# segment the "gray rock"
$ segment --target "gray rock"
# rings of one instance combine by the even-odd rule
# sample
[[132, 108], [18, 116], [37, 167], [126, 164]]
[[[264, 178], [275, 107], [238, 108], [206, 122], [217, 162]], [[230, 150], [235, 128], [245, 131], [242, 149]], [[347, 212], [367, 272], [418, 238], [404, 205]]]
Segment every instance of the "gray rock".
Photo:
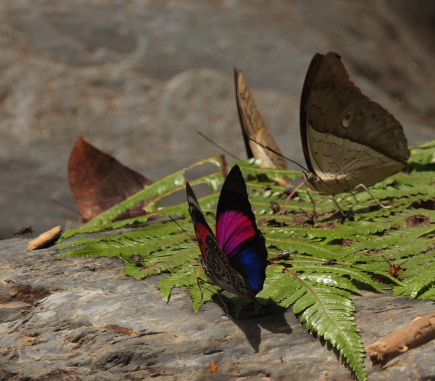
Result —
[[338, 0], [321, 3], [310, 0], [262, 2], [245, 2], [234, 0], [211, 2], [195, 2], [180, 0], [169, 2], [141, 1], [110, 1], [78, 2], [43, 0], [37, 2], [4, 0], [0, 6], [0, 143], [0, 207], [5, 218], [0, 220], [0, 238], [9, 238], [23, 226], [31, 225], [39, 234], [54, 225], [78, 225], [78, 215], [53, 203], [53, 199], [74, 207], [67, 183], [67, 159], [75, 140], [81, 135], [100, 149], [114, 155], [125, 164], [155, 180], [204, 158], [222, 153], [197, 135], [198, 129], [240, 157], [244, 156], [233, 93], [232, 70], [235, 65], [243, 70], [251, 86], [260, 109], [285, 154], [303, 164], [298, 128], [299, 99], [306, 70], [314, 53], [334, 50], [341, 54], [353, 80], [371, 97], [384, 105], [402, 122], [411, 144], [434, 138], [433, 119], [435, 113], [434, 52], [428, 45], [435, 33], [427, 17], [435, 1], [428, 1], [409, 12], [404, 3], [388, 2], [381, 0], [354, 2]]
[[[351, 374], [339, 361], [335, 352], [326, 345], [309, 334], [299, 323], [292, 312], [277, 305], [266, 307], [259, 317], [247, 312], [245, 318], [239, 320], [227, 319], [218, 301], [207, 303], [198, 314], [194, 313], [188, 293], [183, 289], [175, 290], [169, 303], [165, 302], [161, 293], [156, 287], [157, 277], [139, 281], [123, 275], [123, 264], [120, 259], [100, 257], [87, 258], [59, 257], [55, 248], [26, 252], [26, 238], [0, 241], [1, 290], [0, 295], [0, 380], [134, 380], [155, 378], [161, 380], [239, 380], [245, 378], [251, 380], [348, 380]], [[355, 299], [357, 310], [356, 319], [366, 345], [419, 315], [424, 315], [433, 311], [433, 302], [411, 301], [406, 298], [368, 293]], [[369, 380], [405, 380], [430, 379], [435, 373], [433, 362], [433, 343], [431, 342], [396, 359], [384, 369], [371, 369], [368, 359], [366, 363], [370, 371]], [[218, 373], [210, 373], [210, 360], [218, 362]]]

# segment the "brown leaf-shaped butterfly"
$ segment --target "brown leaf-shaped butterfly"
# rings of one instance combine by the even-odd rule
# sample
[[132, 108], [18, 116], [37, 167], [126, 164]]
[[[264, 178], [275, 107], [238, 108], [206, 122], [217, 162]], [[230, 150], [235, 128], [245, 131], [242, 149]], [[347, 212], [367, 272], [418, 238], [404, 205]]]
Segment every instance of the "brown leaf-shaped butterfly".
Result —
[[276, 142], [269, 131], [263, 118], [256, 105], [253, 97], [244, 75], [241, 70], [234, 69], [235, 90], [236, 94], [236, 101], [240, 123], [247, 153], [249, 158], [263, 159], [262, 167], [273, 168], [287, 168], [286, 162], [284, 158], [254, 142], [255, 141], [271, 148], [275, 151], [282, 155], [282, 154]]
[[300, 107], [300, 127], [303, 150], [308, 169], [304, 174], [307, 185], [320, 193], [333, 195], [344, 192], [349, 192], [360, 185], [367, 187], [379, 182], [403, 169], [410, 155], [402, 126], [389, 112], [377, 103], [372, 101], [351, 81], [339, 55], [333, 51], [323, 55], [318, 53], [313, 57], [306, 76], [303, 88]]
[[[69, 183], [74, 200], [78, 208], [83, 221], [88, 221], [104, 211], [118, 204], [134, 194], [141, 190], [146, 186], [153, 182], [137, 172], [125, 166], [113, 157], [99, 150], [80, 137], [76, 142], [70, 155], [68, 166], [68, 173]], [[143, 210], [143, 203], [139, 203], [129, 210], [121, 214], [118, 219], [124, 219], [134, 217], [145, 214]]]
[[[269, 131], [265, 122], [255, 103], [254, 99], [251, 92], [244, 75], [241, 70], [234, 69], [235, 88], [237, 109], [243, 137], [248, 158], [262, 159], [262, 167], [267, 168], [276, 168], [287, 169], [286, 162], [275, 140]], [[286, 186], [294, 186], [289, 178], [275, 178], [274, 180], [280, 184]], [[272, 149], [264, 148], [268, 147]]]
[[[359, 186], [369, 187], [402, 170], [409, 158], [410, 154], [401, 124], [385, 109], [377, 103], [372, 101], [351, 81], [339, 55], [333, 51], [323, 55], [318, 53], [313, 57], [306, 76], [301, 97], [300, 112], [300, 129], [302, 146], [308, 170], [304, 171], [305, 181], [310, 188], [320, 193], [332, 195], [351, 191]], [[281, 152], [268, 132], [254, 101], [241, 71], [236, 71], [236, 89], [239, 115], [244, 132], [245, 144], [249, 143], [254, 156], [265, 159], [268, 150], [246, 138], [248, 136], [279, 153]], [[269, 151], [270, 158], [280, 157]], [[274, 158], [270, 162], [278, 163]]]

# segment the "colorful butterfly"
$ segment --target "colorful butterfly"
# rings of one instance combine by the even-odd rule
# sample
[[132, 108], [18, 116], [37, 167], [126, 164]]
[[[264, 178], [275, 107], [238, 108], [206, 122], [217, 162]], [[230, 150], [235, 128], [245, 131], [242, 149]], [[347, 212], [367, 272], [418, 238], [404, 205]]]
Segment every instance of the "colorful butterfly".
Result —
[[244, 298], [255, 299], [255, 295], [262, 290], [266, 276], [265, 271], [268, 263], [265, 239], [256, 224], [255, 217], [248, 199], [247, 188], [239, 166], [235, 165], [231, 170], [226, 179], [222, 188], [218, 203], [216, 217], [216, 236], [211, 230], [202, 212], [195, 195], [188, 182], [186, 188], [189, 211], [192, 218], [202, 257], [202, 265], [207, 275], [214, 284], [232, 293]]

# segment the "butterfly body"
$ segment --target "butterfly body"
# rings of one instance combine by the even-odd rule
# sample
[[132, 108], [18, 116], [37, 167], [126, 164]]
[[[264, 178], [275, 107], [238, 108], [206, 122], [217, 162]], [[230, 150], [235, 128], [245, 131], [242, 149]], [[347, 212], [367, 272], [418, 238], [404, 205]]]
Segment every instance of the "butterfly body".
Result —
[[321, 193], [333, 195], [350, 191], [362, 183], [367, 188], [403, 169], [410, 155], [407, 145], [407, 141], [401, 125], [390, 113], [377, 103], [372, 101], [359, 90], [350, 79], [338, 54], [330, 52], [325, 55], [317, 54], [313, 58], [307, 73], [302, 93], [300, 109], [300, 125], [303, 150], [308, 169], [304, 176], [308, 186], [312, 189]]
[[206, 274], [214, 284], [232, 293], [244, 298], [254, 299], [256, 294], [263, 288], [263, 284], [266, 277], [265, 272], [267, 265], [267, 251], [264, 237], [257, 227], [248, 197], [245, 183], [239, 167], [234, 166], [227, 177], [222, 189], [218, 204], [216, 216], [216, 236], [212, 231], [207, 222], [190, 185], [186, 183], [186, 189], [189, 208], [202, 256], [201, 262]]

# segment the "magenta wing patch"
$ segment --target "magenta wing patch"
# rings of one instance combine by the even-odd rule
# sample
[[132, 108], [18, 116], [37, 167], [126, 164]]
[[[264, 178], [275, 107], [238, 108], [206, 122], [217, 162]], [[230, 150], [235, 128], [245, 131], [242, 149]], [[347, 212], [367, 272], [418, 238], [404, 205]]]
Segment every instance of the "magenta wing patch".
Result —
[[255, 224], [248, 215], [242, 212], [234, 210], [229, 210], [220, 213], [217, 221], [217, 225], [216, 229], [218, 242], [227, 256], [231, 256], [237, 254], [237, 248], [245, 242], [255, 236], [257, 231]]

